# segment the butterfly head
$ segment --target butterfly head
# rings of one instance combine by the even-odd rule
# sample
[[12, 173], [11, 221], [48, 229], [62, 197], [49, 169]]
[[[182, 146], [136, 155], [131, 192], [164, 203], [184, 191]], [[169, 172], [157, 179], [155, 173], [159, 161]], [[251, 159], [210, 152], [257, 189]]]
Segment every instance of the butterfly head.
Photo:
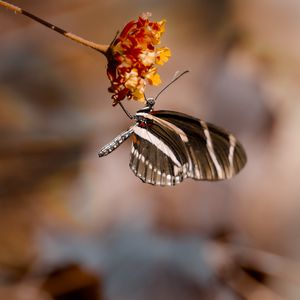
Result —
[[139, 110], [137, 112], [134, 116], [134, 118], [136, 121], [139, 127], [146, 128], [152, 125], [152, 121], [144, 115], [146, 114], [144, 113], [149, 114], [153, 109], [154, 104], [155, 106], [155, 98], [148, 98], [146, 101], [146, 106]]
[[155, 98], [148, 98], [146, 101], [146, 106], [151, 108], [152, 109], [155, 104]]
[[137, 111], [140, 112], [148, 113], [152, 111], [155, 104], [155, 98], [148, 98], [146, 101], [146, 106], [139, 110]]

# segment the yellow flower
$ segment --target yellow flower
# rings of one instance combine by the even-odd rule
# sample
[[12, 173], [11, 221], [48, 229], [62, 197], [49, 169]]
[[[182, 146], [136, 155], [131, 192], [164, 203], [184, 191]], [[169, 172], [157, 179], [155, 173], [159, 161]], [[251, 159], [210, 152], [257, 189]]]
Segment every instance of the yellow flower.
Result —
[[157, 72], [156, 68], [151, 68], [153, 69], [149, 70], [148, 74], [146, 75], [147, 81], [148, 79], [149, 84], [156, 86], [160, 84], [161, 82], [160, 76]]
[[155, 63], [159, 65], [163, 65], [164, 63], [168, 61], [171, 55], [171, 52], [169, 48], [165, 47], [161, 48], [157, 50]]
[[150, 13], [142, 15], [137, 21], [130, 21], [124, 28], [118, 37], [111, 44], [106, 54], [108, 59], [107, 74], [111, 82], [111, 86], [108, 90], [113, 93], [112, 97], [114, 100], [113, 105], [126, 98], [145, 102], [144, 92], [146, 84], [157, 85], [161, 83], [160, 77], [157, 73], [157, 65], [162, 65], [167, 62], [171, 55], [169, 48], [165, 47], [158, 48], [157, 45], [160, 44], [161, 35], [165, 30], [165, 20], [158, 22], [153, 22], [149, 20]]

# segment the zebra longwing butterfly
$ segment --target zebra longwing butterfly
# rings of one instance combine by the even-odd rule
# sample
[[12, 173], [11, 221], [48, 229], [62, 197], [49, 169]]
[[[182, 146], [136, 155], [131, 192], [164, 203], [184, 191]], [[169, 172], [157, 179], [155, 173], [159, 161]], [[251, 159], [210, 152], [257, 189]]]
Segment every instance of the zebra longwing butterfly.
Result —
[[137, 122], [100, 150], [99, 157], [106, 156], [122, 144], [127, 139], [131, 136], [133, 137], [129, 165], [134, 174], [144, 182], [149, 184], [162, 186], [169, 185], [175, 185], [181, 182], [186, 178], [191, 178], [197, 180], [207, 180], [212, 181], [228, 179], [240, 171], [244, 166], [247, 160], [245, 151], [240, 143], [233, 135], [218, 127], [183, 113], [166, 110], [154, 110], [155, 99], [149, 98], [145, 107], [137, 112], [132, 118]]

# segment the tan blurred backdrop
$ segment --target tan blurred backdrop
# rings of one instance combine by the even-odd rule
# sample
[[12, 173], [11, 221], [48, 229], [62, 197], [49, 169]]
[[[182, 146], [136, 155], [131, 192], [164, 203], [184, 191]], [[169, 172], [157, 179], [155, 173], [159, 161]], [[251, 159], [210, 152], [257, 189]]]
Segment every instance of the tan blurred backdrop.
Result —
[[[300, 137], [300, 84], [300, 2], [293, 0], [282, 1], [278, 0], [226, 0], [146, 1], [56, 0], [48, 1], [26, 0], [13, 3], [67, 30], [99, 43], [109, 43], [115, 35], [129, 20], [137, 18], [142, 12], [151, 11], [153, 20], [167, 19], [167, 27], [161, 43], [172, 50], [172, 58], [160, 71], [164, 83], [168, 82], [176, 71], [191, 70], [159, 97], [156, 108], [176, 110], [202, 118], [232, 131], [244, 144], [248, 157], [246, 168], [233, 180], [217, 183], [199, 182], [188, 180], [178, 186], [161, 188], [143, 184], [129, 169], [130, 142], [125, 143], [109, 156], [99, 159], [96, 152], [132, 123], [120, 109], [111, 105], [105, 58], [94, 51], [77, 44], [20, 15], [16, 15], [0, 7], [0, 271], [1, 294], [7, 299], [78, 299], [74, 298], [57, 298], [60, 293], [41, 288], [40, 282], [50, 278], [50, 270], [74, 263], [94, 274], [98, 294], [79, 299], [260, 299], [300, 299], [300, 270], [297, 266], [300, 258]], [[208, 251], [216, 243], [255, 250], [250, 260], [263, 254], [274, 255], [271, 262], [264, 260], [250, 267], [264, 273], [264, 280], [248, 271], [232, 253]], [[231, 259], [246, 279], [241, 284], [234, 275], [219, 273], [220, 259], [232, 271]], [[132, 113], [140, 108], [140, 103], [123, 102]], [[149, 88], [145, 93], [154, 97], [161, 88]], [[221, 243], [219, 236], [226, 237]], [[21, 292], [16, 295], [16, 286]]]

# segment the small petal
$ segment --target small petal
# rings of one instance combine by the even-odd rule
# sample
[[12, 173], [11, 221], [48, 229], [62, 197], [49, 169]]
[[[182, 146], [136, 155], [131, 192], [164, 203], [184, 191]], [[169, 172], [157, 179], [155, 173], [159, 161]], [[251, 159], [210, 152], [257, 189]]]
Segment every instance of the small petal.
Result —
[[160, 76], [157, 72], [156, 74], [156, 68], [155, 71], [147, 76], [147, 78], [150, 84], [156, 86], [160, 84], [161, 82]]
[[142, 64], [146, 66], [150, 66], [154, 64], [155, 63], [157, 58], [156, 59], [156, 55], [155, 52], [151, 51], [144, 51], [140, 54], [139, 58], [140, 57]]
[[133, 90], [137, 87], [139, 78], [138, 79], [138, 74], [136, 70], [134, 69], [129, 73], [125, 73], [125, 84], [124, 82], [125, 87], [131, 90]]
[[145, 12], [144, 14], [143, 12], [141, 18], [144, 19], [149, 19], [152, 15], [152, 13], [150, 12]]
[[147, 102], [146, 101], [144, 94], [145, 93], [143, 93], [139, 90], [135, 90], [133, 94], [133, 99], [143, 103]]
[[171, 56], [171, 52], [169, 48], [165, 47], [158, 49], [157, 52], [155, 63], [159, 65], [162, 65], [168, 61]]

